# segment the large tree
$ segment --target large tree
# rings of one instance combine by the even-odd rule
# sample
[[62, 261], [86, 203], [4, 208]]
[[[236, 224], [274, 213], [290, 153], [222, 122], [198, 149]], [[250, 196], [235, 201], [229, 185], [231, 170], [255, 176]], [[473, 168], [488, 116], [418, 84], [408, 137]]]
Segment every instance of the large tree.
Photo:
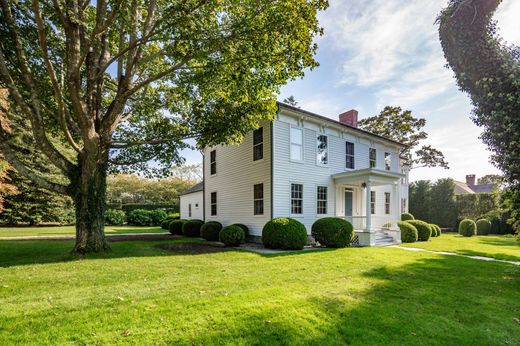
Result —
[[441, 151], [434, 148], [430, 145], [423, 145], [419, 147], [421, 141], [426, 140], [429, 135], [421, 129], [427, 124], [425, 118], [415, 118], [410, 110], [404, 110], [400, 107], [387, 106], [377, 115], [366, 118], [359, 121], [359, 126], [363, 129], [382, 136], [396, 140], [407, 145], [402, 150], [400, 155], [405, 164], [412, 168], [439, 166], [448, 169], [449, 167]]
[[493, 153], [491, 158], [494, 164], [504, 172], [504, 179], [508, 187], [509, 203], [516, 226], [520, 228], [520, 96], [520, 47], [505, 44], [496, 32], [496, 23], [491, 19], [502, 0], [451, 0], [448, 6], [439, 16], [439, 29], [440, 39], [448, 64], [454, 72], [459, 88], [470, 95], [473, 106], [472, 120], [484, 129], [481, 138]]
[[[10, 109], [6, 111], [11, 130], [0, 130], [0, 150], [18, 172], [44, 188], [71, 196], [76, 208], [76, 244], [74, 250], [83, 253], [108, 249], [103, 227], [107, 172], [140, 172], [150, 175], [168, 173], [171, 164], [183, 162], [178, 150], [187, 146], [183, 139], [195, 136], [200, 146], [240, 141], [244, 133], [255, 128], [261, 120], [272, 118], [276, 111], [276, 93], [288, 80], [303, 76], [304, 69], [316, 67], [314, 37], [322, 33], [316, 15], [328, 5], [326, 0], [186, 0], [166, 1], [50, 0], [46, 1], [0, 0], [0, 86], [9, 90]], [[40, 174], [23, 154], [26, 146], [34, 147], [48, 158], [48, 164], [53, 165], [66, 180]]]

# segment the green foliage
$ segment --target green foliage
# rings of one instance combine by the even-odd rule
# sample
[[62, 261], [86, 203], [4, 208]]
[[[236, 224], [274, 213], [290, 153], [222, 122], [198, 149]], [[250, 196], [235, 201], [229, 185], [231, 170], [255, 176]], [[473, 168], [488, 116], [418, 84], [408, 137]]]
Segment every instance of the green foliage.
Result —
[[182, 235], [183, 233], [183, 226], [186, 221], [187, 220], [174, 220], [170, 222], [169, 227], [169, 232], [174, 235]]
[[476, 223], [476, 227], [477, 235], [487, 235], [490, 233], [491, 229], [491, 223], [489, 220], [485, 219], [478, 219]]
[[227, 246], [234, 246], [234, 247], [238, 246], [245, 241], [245, 234], [242, 228], [237, 225], [230, 225], [221, 229], [218, 236], [218, 239]]
[[178, 220], [180, 218], [180, 214], [178, 213], [175, 213], [167, 215], [167, 217], [162, 220], [164, 221], [161, 221], [161, 228], [167, 230], [169, 230], [170, 223], [174, 220]]
[[321, 244], [327, 247], [336, 248], [343, 248], [351, 245], [354, 237], [354, 230], [352, 224], [344, 219], [332, 217], [325, 217], [317, 220], [313, 223], [311, 231], [312, 236]]
[[429, 207], [429, 222], [440, 225], [444, 227], [451, 227], [456, 223], [458, 215], [457, 206], [454, 193], [455, 185], [452, 179], [439, 179], [434, 183], [433, 183], [430, 190]]
[[460, 235], [462, 235], [466, 237], [470, 237], [474, 235], [476, 235], [476, 225], [474, 221], [469, 219], [465, 219], [460, 222], [458, 230]]
[[300, 222], [294, 219], [286, 217], [282, 217], [278, 218], [275, 218], [269, 221], [264, 225], [262, 233], [262, 241], [265, 247], [277, 249], [300, 250], [304, 247], [307, 242], [307, 232], [305, 226]]
[[105, 213], [105, 224], [108, 225], [122, 225], [125, 223], [126, 219], [126, 215], [122, 210], [108, 209]]
[[148, 226], [152, 224], [151, 214], [150, 211], [142, 209], [137, 209], [135, 210], [134, 210], [129, 213], [127, 218], [130, 225], [143, 226]]
[[493, 193], [483, 193], [481, 194], [465, 194], [457, 195], [456, 198], [457, 208], [460, 220], [466, 218], [474, 219], [491, 216], [490, 213], [492, 214], [500, 208], [499, 203], [500, 195]]
[[434, 224], [429, 224], [429, 226], [431, 230], [431, 236], [432, 238], [437, 236], [437, 230]]
[[238, 224], [233, 224], [236, 226], [241, 227], [244, 232], [246, 239], [249, 235], [249, 230], [247, 226], [246, 225], [237, 223]]
[[419, 220], [410, 220], [406, 222], [412, 225], [417, 229], [418, 233], [418, 240], [421, 241], [427, 241], [430, 239], [431, 235], [431, 228], [429, 224], [423, 221]]
[[397, 224], [401, 232], [401, 241], [404, 243], [412, 243], [417, 241], [418, 239], [418, 231], [416, 227], [411, 224], [412, 223], [402, 221], [398, 221]]
[[167, 217], [167, 213], [163, 210], [161, 210], [155, 209], [157, 210], [153, 210], [149, 211], [151, 226], [157, 226], [161, 225], [162, 220], [163, 220]]
[[413, 220], [416, 218], [410, 213], [402, 213], [401, 216], [401, 221], [404, 221]]
[[204, 223], [202, 220], [194, 219], [190, 220], [188, 220], [183, 224], [182, 228], [182, 232], [184, 236], [191, 237], [199, 237], [201, 236], [200, 232], [201, 228]]
[[421, 118], [414, 118], [410, 110], [404, 110], [400, 107], [395, 107], [387, 106], [378, 115], [365, 118], [359, 121], [359, 127], [370, 132], [398, 141], [407, 146], [400, 152], [400, 157], [404, 159], [405, 163], [412, 168], [419, 167], [433, 167], [437, 166], [449, 169], [448, 165], [444, 158], [443, 153], [427, 144], [417, 149], [421, 141], [425, 140], [429, 136], [422, 129], [426, 124], [426, 120]]
[[210, 221], [204, 224], [203, 224], [200, 230], [201, 237], [209, 241], [215, 241], [219, 240], [219, 234], [222, 229], [222, 225], [220, 222], [214, 221]]
[[430, 195], [431, 187], [431, 182], [426, 180], [420, 180], [410, 184], [409, 189], [409, 212], [417, 219], [430, 221], [431, 201]]
[[440, 227], [439, 226], [434, 224], [434, 226], [436, 229], [436, 237], [438, 237], [442, 235], [442, 231]]

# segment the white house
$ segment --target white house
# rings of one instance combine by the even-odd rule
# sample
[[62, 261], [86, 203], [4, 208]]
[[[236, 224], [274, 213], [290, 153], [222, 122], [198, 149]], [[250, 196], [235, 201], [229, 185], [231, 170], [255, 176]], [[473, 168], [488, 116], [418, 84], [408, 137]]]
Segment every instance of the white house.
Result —
[[400, 154], [403, 144], [357, 128], [357, 111], [353, 110], [340, 114], [337, 121], [304, 110], [279, 103], [277, 115], [272, 122], [265, 122], [256, 130], [246, 135], [241, 145], [222, 145], [204, 148], [203, 168], [204, 182], [204, 221], [216, 220], [223, 224], [242, 223], [249, 227], [251, 235], [260, 240], [264, 224], [272, 218], [285, 216], [297, 219], [305, 225], [310, 236], [312, 223], [319, 218], [329, 216], [344, 217], [354, 225], [356, 235], [353, 244], [369, 246], [400, 242], [400, 232], [396, 224], [400, 214], [408, 209], [408, 169], [401, 165]]
[[200, 182], [189, 189], [180, 195], [180, 219], [204, 219], [204, 213], [203, 200], [204, 196], [203, 191], [203, 182]]

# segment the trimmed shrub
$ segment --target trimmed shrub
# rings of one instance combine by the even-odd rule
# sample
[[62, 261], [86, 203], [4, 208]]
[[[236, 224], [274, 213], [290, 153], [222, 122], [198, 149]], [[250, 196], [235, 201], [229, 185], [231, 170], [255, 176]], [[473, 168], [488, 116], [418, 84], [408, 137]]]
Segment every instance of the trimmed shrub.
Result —
[[311, 234], [319, 243], [327, 247], [336, 248], [343, 248], [351, 245], [354, 235], [354, 230], [352, 224], [344, 219], [332, 217], [325, 217], [315, 221], [312, 226]]
[[417, 229], [418, 233], [418, 240], [421, 241], [427, 241], [430, 239], [431, 235], [431, 228], [429, 224], [423, 221], [419, 220], [409, 220], [405, 222], [407, 222], [411, 224]]
[[200, 232], [201, 228], [204, 223], [202, 220], [194, 219], [190, 220], [188, 220], [183, 224], [182, 228], [182, 232], [185, 236], [190, 237], [201, 237]]
[[442, 230], [441, 230], [440, 226], [434, 224], [435, 228], [436, 228], [437, 234], [436, 236], [438, 237], [442, 234]]
[[169, 223], [169, 232], [174, 235], [183, 235], [183, 226], [186, 220], [174, 220]]
[[270, 248], [278, 249], [301, 250], [307, 242], [307, 232], [305, 226], [300, 222], [294, 219], [286, 217], [279, 217], [271, 220], [264, 225], [262, 233], [262, 241], [265, 247]]
[[415, 219], [413, 215], [410, 213], [402, 213], [401, 216], [401, 220], [404, 221], [413, 220]]
[[481, 219], [476, 222], [477, 231], [477, 235], [487, 235], [490, 233], [491, 229], [491, 223], [489, 220], [485, 219]]
[[476, 234], [476, 225], [474, 221], [469, 219], [465, 219], [460, 222], [458, 230], [460, 235], [462, 235], [466, 237], [470, 237]]
[[157, 210], [153, 210], [149, 211], [150, 221], [151, 225], [156, 226], [162, 225], [161, 224], [162, 220], [163, 220], [167, 217], [167, 213], [163, 210], [155, 209]]
[[417, 241], [418, 239], [418, 232], [417, 228], [413, 225], [411, 223], [402, 221], [398, 221], [397, 224], [401, 232], [401, 241], [404, 243], [412, 243]]
[[249, 235], [249, 230], [247, 226], [246, 225], [237, 223], [238, 224], [233, 224], [233, 225], [240, 227], [244, 232], [246, 239]]
[[151, 214], [149, 210], [141, 209], [136, 209], [131, 211], [128, 215], [128, 223], [132, 225], [143, 226], [149, 226], [151, 223]]
[[245, 235], [244, 231], [240, 226], [236, 225], [230, 225], [221, 229], [219, 233], [219, 240], [227, 246], [238, 246], [245, 241]]
[[180, 219], [180, 213], [171, 213], [173, 214], [168, 214], [167, 217], [168, 218], [172, 220], [176, 220]]
[[126, 216], [124, 212], [121, 210], [112, 209], [108, 209], [105, 213], [105, 224], [108, 225], [113, 225], [115, 226], [124, 224], [126, 220]]
[[223, 227], [221, 223], [216, 221], [210, 221], [204, 224], [203, 224], [200, 230], [201, 237], [209, 241], [215, 241], [219, 240], [219, 234]]
[[435, 224], [429, 224], [429, 225], [431, 229], [431, 237], [436, 237], [438, 236], [437, 229]]
[[169, 226], [170, 224], [173, 220], [167, 218], [165, 219], [161, 222], [161, 228], [165, 230], [169, 230]]

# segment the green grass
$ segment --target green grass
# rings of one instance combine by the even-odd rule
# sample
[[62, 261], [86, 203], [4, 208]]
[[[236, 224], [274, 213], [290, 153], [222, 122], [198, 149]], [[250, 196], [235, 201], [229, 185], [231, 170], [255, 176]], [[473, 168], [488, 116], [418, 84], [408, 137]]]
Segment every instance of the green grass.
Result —
[[187, 255], [163, 251], [157, 247], [158, 242], [123, 242], [111, 244], [113, 251], [107, 255], [94, 255], [80, 261], [67, 254], [74, 244], [69, 241], [0, 241], [0, 344], [101, 344], [176, 345], [207, 344], [260, 345], [333, 345], [338, 344], [373, 345], [515, 345], [520, 339], [520, 327], [515, 319], [520, 317], [520, 268], [512, 265], [389, 248], [355, 248], [264, 256], [242, 251]]
[[494, 235], [466, 237], [453, 233], [446, 233], [438, 237], [432, 238], [427, 242], [421, 242], [402, 244], [402, 246], [420, 248], [435, 251], [439, 251], [452, 252], [465, 255], [490, 257], [498, 259], [514, 261], [520, 261], [520, 244], [513, 235]]
[[[0, 237], [36, 236], [50, 236], [75, 235], [75, 226], [57, 226], [48, 227], [42, 226], [44, 227], [0, 227]], [[160, 233], [167, 232], [159, 227], [122, 226], [106, 226], [104, 231], [108, 234], [142, 233]]]

